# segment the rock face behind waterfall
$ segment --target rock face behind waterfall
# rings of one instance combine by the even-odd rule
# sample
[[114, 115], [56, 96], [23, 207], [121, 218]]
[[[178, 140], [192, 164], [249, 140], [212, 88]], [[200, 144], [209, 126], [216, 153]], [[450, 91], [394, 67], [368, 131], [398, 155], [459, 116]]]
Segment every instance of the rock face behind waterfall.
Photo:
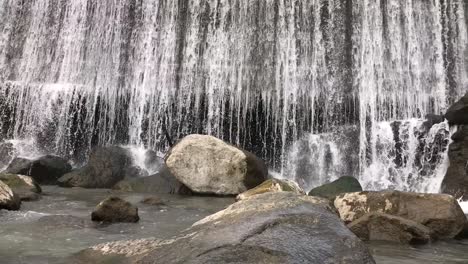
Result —
[[166, 157], [166, 164], [172, 174], [180, 181], [196, 193], [226, 195], [232, 195], [241, 193], [258, 185], [267, 179], [268, 173], [266, 166], [263, 161], [251, 153], [228, 144], [219, 139], [211, 136], [201, 135], [191, 135], [186, 137], [176, 144], [170, 151]]
[[442, 191], [449, 194], [453, 195], [458, 198], [468, 199], [468, 129], [468, 125], [462, 125], [464, 126], [459, 126], [458, 130], [452, 137], [453, 142], [449, 147], [448, 156], [449, 154], [450, 165], [448, 169], [445, 177], [442, 184]]
[[461, 231], [466, 221], [466, 218], [456, 199], [450, 195], [440, 194], [423, 194], [394, 191], [385, 191], [381, 192], [366, 192], [348, 193], [337, 196], [333, 203], [339, 212], [342, 220], [348, 224], [362, 217], [368, 213], [377, 212], [402, 217], [428, 227], [431, 231], [432, 237], [436, 239], [453, 238]]
[[[98, 254], [107, 255], [111, 253], [134, 257], [133, 263], [145, 264], [154, 263], [165, 263], [169, 264], [184, 263], [266, 263], [270, 264], [297, 263], [351, 263], [368, 264], [375, 263], [364, 243], [358, 238], [344, 225], [326, 199], [295, 194], [291, 192], [277, 192], [256, 195], [231, 205], [226, 209], [201, 220], [175, 238], [164, 241], [144, 241], [136, 244], [132, 241], [110, 244], [106, 246], [97, 246], [83, 252], [90, 256]], [[94, 263], [90, 260], [82, 263]]]
[[9, 186], [2, 181], [0, 179], [0, 209], [13, 210], [19, 210], [20, 208], [21, 202], [18, 196], [13, 192]]
[[111, 188], [118, 182], [124, 178], [127, 171], [127, 168], [131, 166], [131, 157], [126, 149], [119, 147], [113, 146], [111, 147], [99, 147], [93, 150], [91, 154], [87, 165], [79, 169], [77, 169], [65, 175], [59, 179], [59, 185], [66, 187], [100, 188]]
[[449, 122], [450, 124], [455, 125], [468, 125], [468, 93], [457, 102], [450, 107], [445, 115], [445, 117]]
[[60, 157], [49, 155], [33, 160], [22, 158], [15, 158], [10, 164], [6, 170], [6, 173], [14, 174], [18, 174], [30, 176], [36, 181], [40, 184], [56, 184], [58, 179], [65, 174], [71, 171], [72, 168], [68, 161]]

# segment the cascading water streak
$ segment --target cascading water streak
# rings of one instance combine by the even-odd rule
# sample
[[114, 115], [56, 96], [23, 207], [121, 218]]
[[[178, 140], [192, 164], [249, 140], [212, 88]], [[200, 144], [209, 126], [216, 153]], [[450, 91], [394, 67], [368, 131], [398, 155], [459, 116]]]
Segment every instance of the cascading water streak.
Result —
[[[267, 160], [270, 166], [288, 178], [297, 178], [292, 167], [299, 163], [290, 153], [292, 148], [298, 150], [302, 139], [309, 137], [309, 149], [328, 144], [329, 151], [337, 154], [333, 168], [345, 168], [334, 176], [319, 167], [311, 167], [321, 182], [346, 173], [363, 178], [370, 187], [382, 177], [390, 177], [391, 173], [370, 176], [369, 172], [379, 164], [383, 138], [390, 135], [382, 126], [393, 121], [424, 117], [428, 113], [442, 113], [447, 106], [468, 90], [466, 57], [468, 42], [464, 0], [425, 1], [421, 0], [354, 1], [350, 0], [264, 0], [258, 1], [224, 0], [168, 1], [156, 0], [30, 0], [5, 0], [0, 5], [0, 87], [0, 134], [3, 139], [25, 140], [36, 143], [39, 151], [66, 156], [81, 163], [93, 145], [128, 144], [164, 152], [168, 147], [165, 130], [175, 139], [191, 133], [211, 134], [255, 152]], [[338, 165], [341, 145], [333, 143], [340, 139], [327, 137], [328, 143], [319, 134], [336, 135], [341, 127], [357, 127], [357, 137], [352, 136], [357, 166]], [[400, 187], [434, 191], [433, 187], [408, 185], [408, 173], [399, 181], [390, 181]], [[318, 147], [309, 158], [325, 159], [323, 148]], [[422, 171], [408, 168], [412, 175]]]

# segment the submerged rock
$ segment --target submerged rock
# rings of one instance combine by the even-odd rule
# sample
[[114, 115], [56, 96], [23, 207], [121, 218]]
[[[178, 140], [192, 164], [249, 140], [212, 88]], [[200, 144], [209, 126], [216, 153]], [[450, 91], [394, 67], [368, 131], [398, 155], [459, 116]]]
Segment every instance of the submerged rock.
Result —
[[22, 158], [15, 158], [10, 164], [6, 170], [6, 173], [23, 175], [30, 176], [36, 181], [40, 184], [57, 184], [57, 180], [65, 174], [71, 171], [72, 168], [68, 161], [60, 157], [49, 155], [33, 160]]
[[468, 199], [468, 129], [468, 124], [463, 126], [459, 126], [458, 130], [452, 137], [453, 142], [450, 144], [448, 153], [450, 164], [442, 184], [442, 192], [453, 195], [458, 198]]
[[150, 197], [146, 197], [140, 202], [143, 204], [154, 206], [161, 206], [165, 205], [165, 203], [160, 197], [156, 196], [148, 196]]
[[221, 140], [211, 136], [201, 135], [191, 135], [184, 138], [171, 149], [167, 155], [166, 160], [166, 164], [172, 174], [181, 182], [193, 191], [197, 193], [206, 194], [229, 195], [239, 194], [257, 186], [267, 179], [268, 173], [265, 163], [260, 159], [251, 153], [228, 144]]
[[468, 125], [468, 93], [457, 102], [450, 107], [447, 111], [445, 115], [445, 117], [449, 122], [452, 125]]
[[88, 163], [83, 167], [72, 171], [59, 179], [59, 185], [65, 187], [99, 188], [111, 188], [118, 182], [124, 179], [128, 168], [132, 166], [132, 160], [129, 153], [126, 149], [119, 147], [114, 146], [110, 147], [100, 147], [96, 148], [91, 152]]
[[432, 237], [436, 239], [443, 238], [453, 238], [461, 231], [466, 220], [465, 216], [456, 199], [450, 195], [440, 194], [424, 194], [394, 191], [384, 191], [380, 192], [366, 192], [348, 193], [342, 194], [336, 197], [334, 204], [344, 222], [350, 223], [362, 217], [367, 213], [378, 212], [405, 218], [428, 227], [431, 231]]
[[388, 241], [397, 242], [405, 244], [422, 244], [430, 242], [431, 238], [431, 230], [425, 226], [416, 222], [396, 216], [376, 212], [372, 212], [365, 215], [349, 224], [348, 226], [353, 233], [363, 240], [368, 241]]
[[12, 190], [7, 184], [0, 180], [0, 209], [13, 210], [19, 210], [20, 208], [21, 202], [19, 198]]
[[231, 205], [226, 209], [199, 221], [176, 238], [159, 243], [136, 263], [282, 263], [375, 263], [366, 246], [342, 222], [330, 206], [328, 200], [320, 198], [294, 194], [290, 192], [277, 192], [256, 195]]
[[120, 222], [130, 222], [134, 223], [139, 221], [138, 208], [130, 203], [118, 197], [109, 197], [98, 204], [94, 210], [91, 215], [91, 220], [94, 221], [111, 223]]
[[292, 192], [298, 194], [305, 194], [305, 192], [295, 183], [291, 181], [285, 180], [273, 179], [269, 179], [258, 186], [254, 188], [242, 193], [237, 196], [236, 200], [243, 200], [252, 196], [264, 193], [271, 192]]
[[0, 179], [10, 187], [17, 196], [23, 201], [32, 201], [40, 199], [40, 193], [42, 192], [41, 188], [32, 177], [22, 175], [12, 174], [0, 173]]
[[308, 194], [310, 196], [316, 196], [326, 198], [332, 200], [338, 195], [344, 193], [355, 192], [359, 192], [363, 190], [361, 185], [357, 179], [353, 177], [342, 177], [337, 180], [327, 184], [318, 187], [311, 190]]
[[188, 195], [192, 194], [192, 191], [180, 182], [166, 170], [158, 173], [147, 177], [142, 177], [124, 180], [117, 183], [113, 188], [114, 189], [127, 192], [154, 193], [157, 194], [173, 194]]

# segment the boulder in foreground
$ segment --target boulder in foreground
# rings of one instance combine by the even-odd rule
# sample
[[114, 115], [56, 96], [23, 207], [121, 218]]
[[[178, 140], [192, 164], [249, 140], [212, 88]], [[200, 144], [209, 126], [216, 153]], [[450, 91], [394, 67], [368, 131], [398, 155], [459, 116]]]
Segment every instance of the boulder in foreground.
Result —
[[59, 185], [65, 187], [99, 188], [111, 188], [118, 182], [124, 179], [128, 170], [128, 168], [132, 166], [132, 160], [130, 154], [126, 149], [115, 146], [110, 147], [100, 147], [96, 148], [91, 152], [88, 163], [83, 167], [72, 171], [59, 179]]
[[72, 168], [68, 161], [60, 157], [49, 155], [33, 160], [22, 158], [15, 158], [10, 164], [6, 170], [6, 173], [23, 175], [30, 176], [39, 184], [50, 184], [52, 185], [57, 184], [57, 180], [62, 176], [72, 170]]
[[246, 191], [257, 186], [266, 180], [268, 176], [268, 171], [264, 162], [253, 154], [228, 144], [221, 140], [211, 136], [201, 135], [189, 135], [176, 144], [169, 152], [166, 157], [166, 164], [172, 174], [181, 182], [196, 193], [206, 194], [229, 195], [235, 195]]
[[0, 179], [9, 186], [18, 197], [23, 201], [32, 201], [40, 199], [40, 193], [42, 192], [41, 188], [32, 177], [22, 175], [1, 173], [0, 175]]
[[0, 209], [13, 210], [19, 210], [20, 208], [21, 202], [18, 196], [13, 192], [9, 186], [2, 181], [0, 179]]
[[326, 198], [332, 200], [338, 195], [344, 193], [355, 192], [359, 192], [363, 190], [361, 185], [357, 179], [353, 177], [342, 177], [330, 183], [328, 183], [313, 189], [307, 194], [310, 196], [316, 196]]
[[92, 221], [104, 222], [108, 223], [123, 222], [128, 222], [133, 223], [139, 221], [138, 208], [130, 203], [120, 198], [116, 197], [109, 197], [97, 205], [91, 216]]
[[305, 192], [294, 182], [286, 180], [273, 179], [269, 179], [256, 187], [238, 195], [236, 199], [239, 200], [243, 200], [252, 196], [264, 193], [271, 192], [292, 192], [298, 194], [305, 194]]
[[364, 192], [348, 193], [342, 194], [336, 197], [334, 204], [340, 215], [342, 220], [348, 223], [352, 222], [371, 212], [378, 212], [396, 216], [399, 216], [423, 225], [429, 228], [434, 239], [454, 238], [462, 229], [465, 223], [466, 218], [456, 199], [450, 195], [440, 194], [424, 194], [394, 191], [384, 191], [380, 192]]
[[413, 221], [396, 216], [380, 213], [373, 212], [365, 215], [349, 224], [348, 226], [350, 230], [363, 240], [368, 241], [390, 241], [405, 244], [424, 244], [431, 241], [431, 230], [423, 225]]
[[[290, 192], [276, 192], [256, 195], [236, 203], [223, 210], [196, 223], [190, 228], [173, 239], [150, 244], [146, 247], [151, 249], [134, 259], [132, 263], [221, 263], [339, 263], [358, 263], [362, 264], [375, 263], [365, 244], [346, 227], [336, 214], [326, 199], [295, 194]], [[140, 245], [135, 246], [139, 250], [132, 250], [132, 242], [128, 244], [96, 248], [94, 253], [117, 252], [122, 251], [122, 254], [141, 251]]]

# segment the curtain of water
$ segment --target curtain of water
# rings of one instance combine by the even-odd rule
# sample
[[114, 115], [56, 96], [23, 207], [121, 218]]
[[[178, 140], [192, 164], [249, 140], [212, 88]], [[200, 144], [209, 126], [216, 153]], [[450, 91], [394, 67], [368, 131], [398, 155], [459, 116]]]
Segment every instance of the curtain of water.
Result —
[[311, 133], [332, 133], [347, 125], [358, 125], [358, 175], [364, 175], [367, 169], [378, 161], [379, 123], [424, 116], [428, 113], [440, 113], [467, 89], [466, 64], [467, 34], [463, 0], [426, 1], [422, 0], [353, 1], [349, 0], [205, 0], [187, 1], [165, 0], [4, 0], [0, 5], [0, 129], [3, 139], [32, 139], [42, 151], [83, 160], [92, 145], [131, 144], [162, 151], [168, 147], [164, 132], [167, 128], [174, 140], [190, 133], [205, 133], [214, 135], [251, 150], [269, 161], [269, 165], [294, 178], [289, 151], [297, 141]]

